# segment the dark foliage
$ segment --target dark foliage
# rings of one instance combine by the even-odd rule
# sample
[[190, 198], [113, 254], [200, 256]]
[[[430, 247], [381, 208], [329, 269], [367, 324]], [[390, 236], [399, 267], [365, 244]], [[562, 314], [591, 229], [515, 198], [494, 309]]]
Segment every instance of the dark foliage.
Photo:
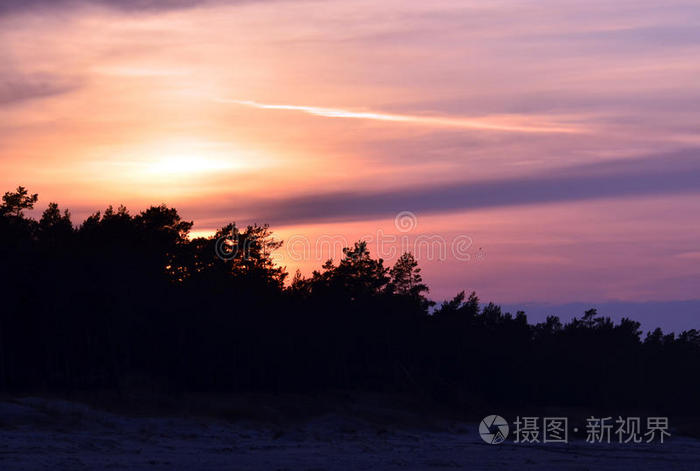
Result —
[[667, 336], [657, 329], [642, 339], [639, 323], [624, 318], [618, 325], [591, 310], [564, 326], [555, 316], [537, 325], [529, 324], [523, 311], [512, 315], [491, 304], [482, 306], [474, 293], [466, 297], [464, 291], [432, 312], [415, 258], [405, 253], [392, 268], [371, 257], [364, 241], [344, 250], [344, 256], [337, 264], [330, 260], [307, 279], [298, 274], [285, 286], [286, 271], [274, 265], [270, 254], [280, 246], [266, 226], [225, 226], [212, 238], [188, 238], [192, 223], [181, 220], [176, 210], [162, 204], [132, 216], [123, 206], [90, 216], [76, 229], [67, 213], [51, 202], [38, 222], [24, 215], [38, 200], [23, 188], [5, 195], [0, 210], [0, 389], [7, 391], [109, 389], [125, 392], [135, 385], [153, 387], [166, 392], [199, 391], [318, 391], [341, 388], [414, 393], [458, 405], [473, 402], [513, 405], [609, 406], [652, 407], [657, 411], [697, 411], [700, 388], [700, 334], [695, 330]]

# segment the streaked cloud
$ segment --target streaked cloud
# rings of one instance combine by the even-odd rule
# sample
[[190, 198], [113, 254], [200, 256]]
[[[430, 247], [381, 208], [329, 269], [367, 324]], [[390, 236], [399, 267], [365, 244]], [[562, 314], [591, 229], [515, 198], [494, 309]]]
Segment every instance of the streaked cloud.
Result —
[[44, 14], [51, 11], [73, 9], [90, 6], [99, 6], [126, 13], [154, 13], [214, 5], [239, 5], [260, 2], [269, 2], [282, 0], [1, 0], [0, 5], [0, 15], [5, 15], [17, 13], [23, 13]]
[[62, 77], [50, 76], [45, 74], [37, 75], [28, 75], [6, 74], [6, 78], [0, 79], [0, 106], [20, 103], [29, 100], [48, 97], [69, 92], [79, 87], [79, 81]]
[[235, 214], [249, 221], [272, 223], [278, 225], [325, 221], [362, 220], [384, 218], [405, 210], [429, 214], [493, 208], [646, 196], [700, 193], [700, 149], [694, 149], [682, 153], [638, 159], [625, 159], [575, 166], [545, 173], [513, 178], [460, 181], [432, 186], [406, 187], [390, 191], [344, 192], [314, 193], [272, 201], [268, 199], [245, 199], [236, 205], [219, 207], [217, 211], [226, 214]]
[[222, 103], [228, 103], [268, 110], [278, 110], [297, 111], [320, 117], [385, 121], [437, 127], [444, 127], [494, 131], [518, 132], [527, 133], [575, 133], [583, 131], [577, 127], [551, 123], [535, 123], [533, 117], [514, 117], [510, 116], [475, 118], [456, 118], [432, 116], [411, 115], [366, 111], [354, 111], [341, 109], [309, 106], [271, 104], [259, 103], [254, 101], [221, 99], [216, 100]]
[[208, 3], [208, 0], [3, 0], [0, 4], [0, 15], [18, 12], [36, 12], [40, 13], [48, 9], [65, 8], [69, 8], [78, 6], [95, 5], [104, 6], [126, 11], [155, 11], [190, 7], [203, 4]]

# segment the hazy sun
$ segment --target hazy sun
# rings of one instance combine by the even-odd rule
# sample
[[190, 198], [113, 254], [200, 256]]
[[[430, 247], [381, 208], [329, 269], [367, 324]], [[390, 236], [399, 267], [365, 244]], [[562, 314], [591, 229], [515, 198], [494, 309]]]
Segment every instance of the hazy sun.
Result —
[[200, 195], [214, 191], [220, 191], [223, 185], [230, 185], [231, 179], [236, 179], [239, 188], [246, 183], [240, 175], [257, 171], [271, 164], [269, 156], [259, 151], [245, 148], [236, 143], [203, 138], [154, 140], [146, 143], [138, 143], [127, 147], [106, 149], [101, 155], [92, 155], [85, 168], [86, 176], [103, 191], [114, 191], [121, 195], [128, 194], [167, 196]]
[[221, 172], [233, 170], [241, 166], [230, 160], [228, 161], [222, 159], [191, 155], [176, 155], [174, 156], [164, 157], [144, 164], [144, 171], [155, 176], [161, 175], [178, 176], [184, 176], [197, 174]]

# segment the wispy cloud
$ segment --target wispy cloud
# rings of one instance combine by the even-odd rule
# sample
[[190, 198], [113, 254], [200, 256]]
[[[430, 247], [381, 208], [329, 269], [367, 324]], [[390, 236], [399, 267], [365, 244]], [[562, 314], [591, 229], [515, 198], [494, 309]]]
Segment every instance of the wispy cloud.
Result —
[[322, 221], [339, 221], [366, 220], [387, 217], [407, 208], [424, 213], [436, 213], [541, 204], [661, 195], [697, 194], [700, 188], [700, 163], [697, 158], [699, 150], [691, 149], [669, 155], [608, 161], [574, 166], [537, 175], [476, 181], [462, 181], [417, 187], [409, 187], [386, 191], [320, 192], [276, 200], [267, 199], [249, 200], [234, 207], [222, 206], [219, 210], [223, 214], [241, 214], [274, 224], [295, 224]]
[[267, 104], [247, 100], [217, 99], [218, 102], [247, 106], [259, 109], [295, 111], [301, 112], [316, 116], [336, 118], [374, 120], [414, 124], [438, 127], [446, 127], [495, 131], [530, 133], [573, 133], [582, 132], [581, 128], [553, 123], [534, 122], [532, 119], [509, 116], [499, 116], [479, 118], [456, 118], [432, 116], [397, 114], [369, 111], [355, 111], [333, 108], [278, 104]]
[[96, 5], [124, 12], [131, 13], [147, 12], [152, 13], [197, 7], [202, 6], [220, 4], [245, 4], [260, 1], [275, 1], [273, 0], [0, 0], [0, 16], [14, 13], [29, 12], [42, 14], [60, 9], [75, 9], [76, 7]]
[[79, 85], [77, 80], [70, 78], [47, 75], [24, 75], [5, 72], [5, 77], [0, 80], [0, 106], [7, 105], [11, 105], [33, 99], [44, 98], [69, 92], [75, 90]]
[[102, 6], [108, 7], [130, 12], [141, 11], [155, 11], [191, 7], [206, 3], [208, 0], [2, 0], [0, 3], [0, 15], [11, 13], [28, 11], [37, 13], [41, 13], [47, 10], [62, 8], [69, 8], [84, 5], [96, 4]]

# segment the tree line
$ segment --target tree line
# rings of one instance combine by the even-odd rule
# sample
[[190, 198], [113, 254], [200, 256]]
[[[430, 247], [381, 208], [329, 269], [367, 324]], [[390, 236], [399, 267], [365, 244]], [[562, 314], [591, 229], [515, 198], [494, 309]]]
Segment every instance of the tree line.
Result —
[[329, 260], [306, 278], [298, 272], [288, 280], [287, 271], [273, 263], [272, 252], [281, 246], [267, 226], [229, 224], [210, 237], [189, 238], [192, 222], [183, 221], [175, 209], [160, 204], [133, 215], [123, 206], [94, 213], [77, 226], [72, 222], [70, 212], [51, 202], [37, 221], [27, 215], [39, 198], [22, 187], [3, 196], [0, 215], [0, 391], [63, 391], [109, 389], [124, 393], [133, 388], [152, 388], [163, 392], [218, 391], [314, 392], [337, 389], [414, 393], [460, 407], [474, 404], [653, 407], [655, 411], [698, 411], [697, 397], [700, 392], [700, 333], [694, 329], [675, 335], [658, 329], [643, 335], [638, 322], [624, 318], [618, 324], [592, 310], [564, 324], [555, 315], [532, 325], [524, 312], [503, 313], [498, 305], [481, 303], [476, 294], [463, 292], [437, 306], [430, 300], [417, 263], [410, 253], [403, 254], [392, 267], [373, 257], [362, 240], [344, 250], [341, 260]]

